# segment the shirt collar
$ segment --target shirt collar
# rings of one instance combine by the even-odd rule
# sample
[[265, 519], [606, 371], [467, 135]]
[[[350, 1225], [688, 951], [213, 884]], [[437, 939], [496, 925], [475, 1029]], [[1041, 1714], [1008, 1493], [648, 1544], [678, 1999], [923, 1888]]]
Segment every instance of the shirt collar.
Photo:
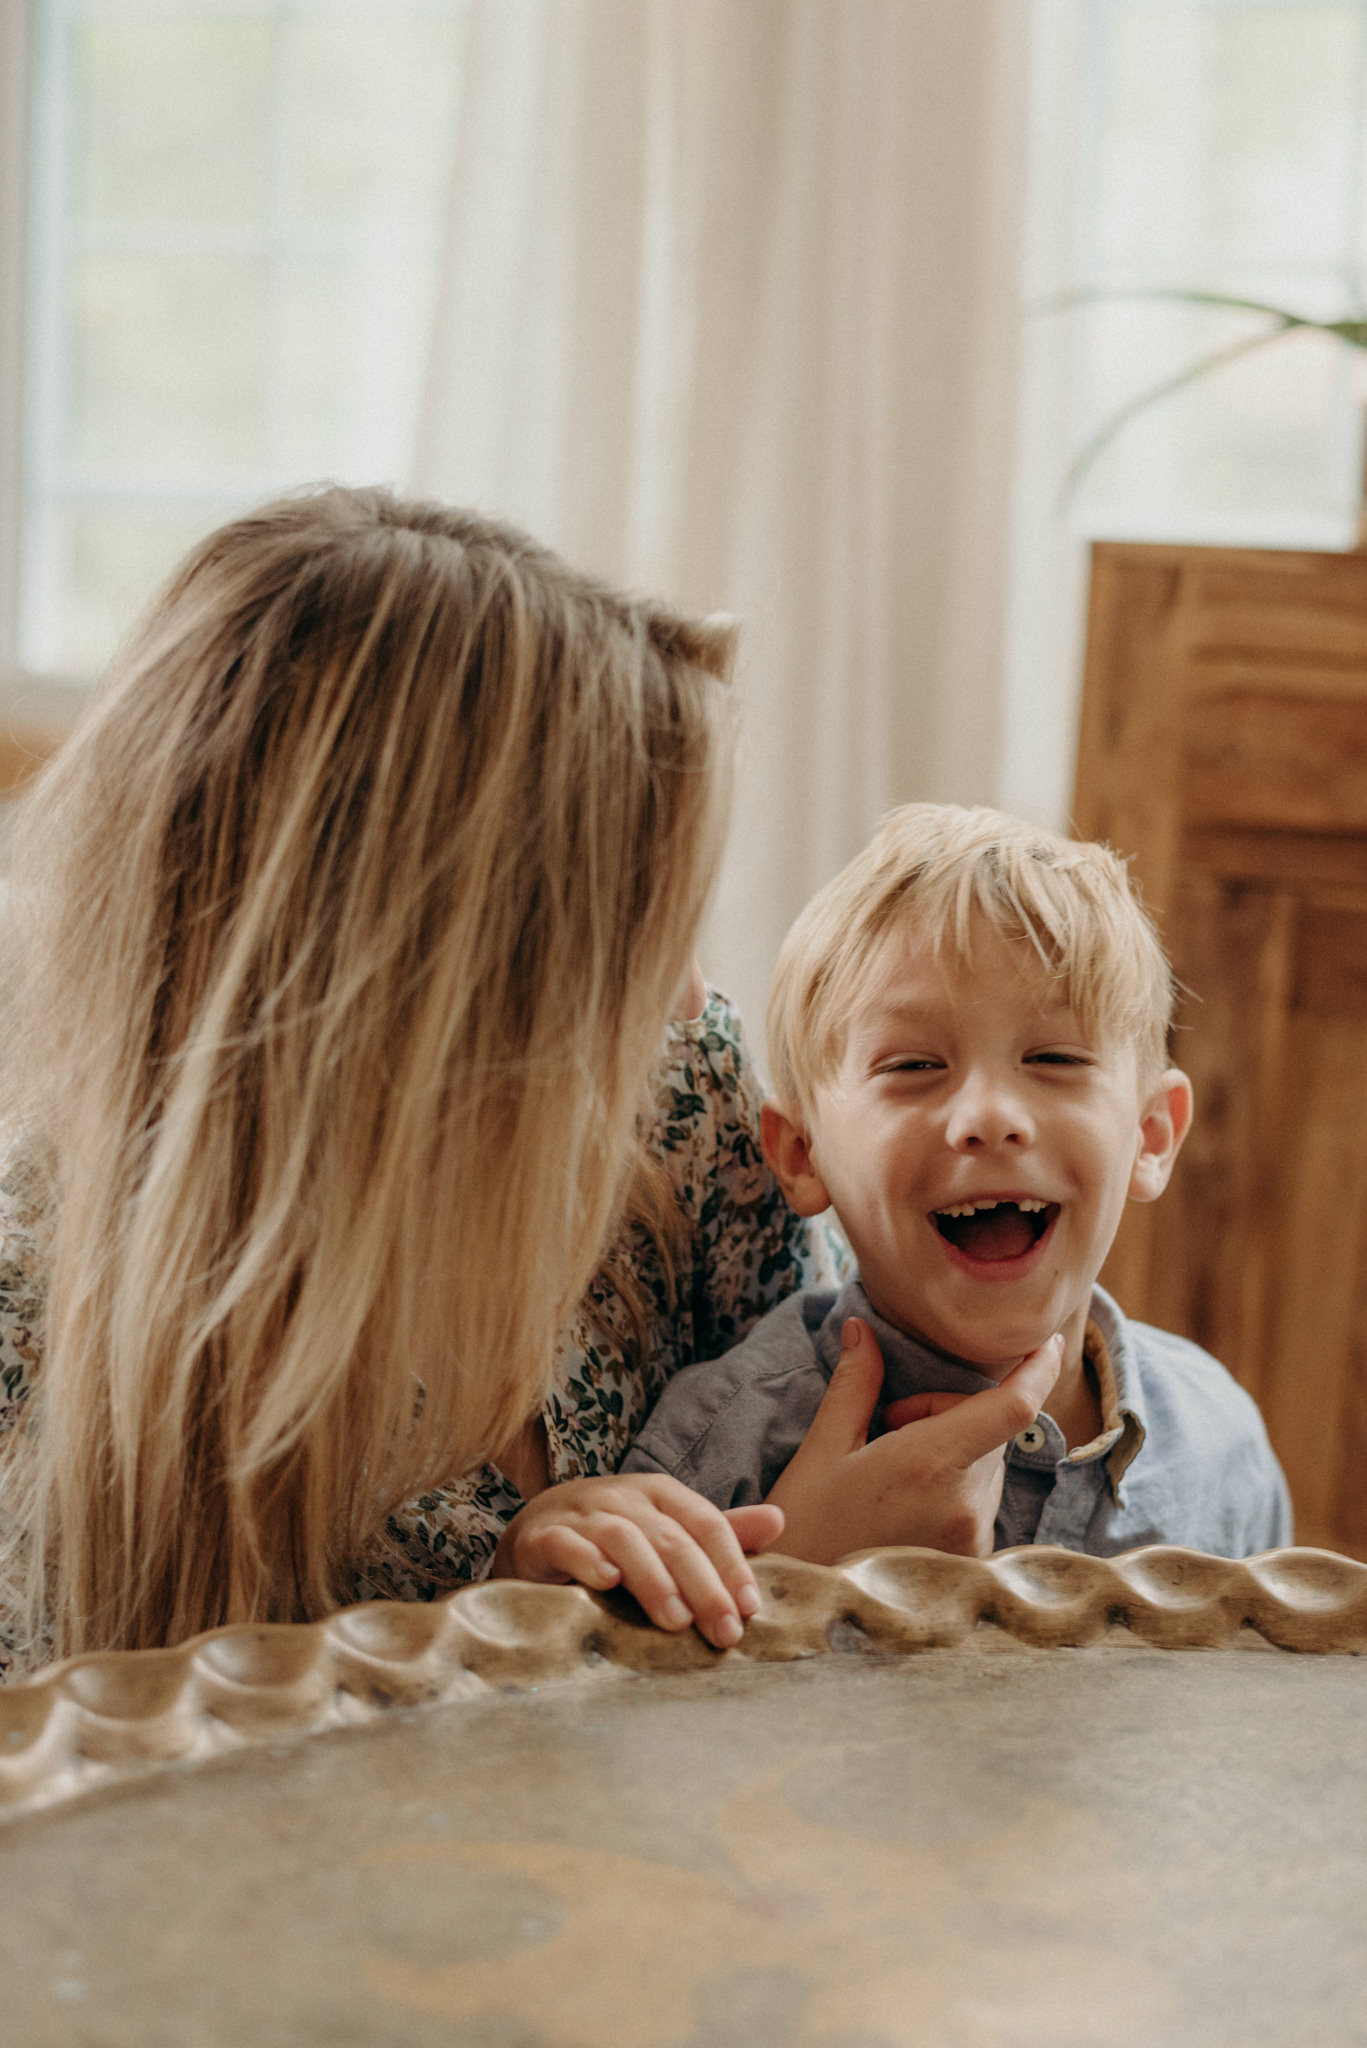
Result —
[[[979, 1393], [995, 1384], [990, 1377], [902, 1332], [873, 1311], [858, 1277], [845, 1284], [817, 1334], [815, 1352], [828, 1379], [840, 1357], [842, 1324], [856, 1315], [868, 1323], [878, 1341], [884, 1364], [883, 1405], [914, 1394], [934, 1392]], [[1100, 1287], [1094, 1287], [1089, 1311], [1088, 1348], [1097, 1371], [1104, 1418], [1113, 1430], [1118, 1416], [1120, 1434], [1106, 1454], [1107, 1471], [1118, 1494], [1121, 1479], [1143, 1445], [1147, 1426], [1142, 1387], [1127, 1335], [1126, 1320], [1116, 1303]]]
[[[1106, 1402], [1106, 1379], [1109, 1372], [1115, 1411], [1122, 1425], [1120, 1437], [1107, 1454], [1107, 1469], [1119, 1504], [1121, 1480], [1143, 1446], [1147, 1432], [1147, 1419], [1142, 1382], [1129, 1340], [1126, 1319], [1114, 1300], [1099, 1287], [1093, 1286], [1088, 1325], [1088, 1337], [1102, 1390], [1104, 1413]], [[1099, 1341], [1099, 1356], [1094, 1339]]]

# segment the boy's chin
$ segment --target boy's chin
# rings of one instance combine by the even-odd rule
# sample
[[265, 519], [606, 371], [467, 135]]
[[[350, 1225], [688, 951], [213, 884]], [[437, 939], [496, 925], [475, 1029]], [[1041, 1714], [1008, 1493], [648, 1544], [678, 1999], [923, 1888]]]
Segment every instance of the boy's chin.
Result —
[[924, 1333], [933, 1347], [998, 1383], [1061, 1330], [1065, 1339], [1065, 1358], [1079, 1355], [1091, 1298], [1090, 1284], [1079, 1302], [1074, 1294], [1071, 1307], [1055, 1293], [1049, 1300], [1017, 1304], [1013, 1314], [1003, 1301], [994, 1313], [984, 1304], [979, 1314], [955, 1314], [949, 1304], [937, 1331]]
[[899, 1303], [884, 1303], [868, 1288], [870, 1304], [876, 1313], [909, 1336], [950, 1359], [998, 1382], [1005, 1377], [1031, 1352], [1049, 1340], [1057, 1325], [1037, 1329], [1037, 1318], [967, 1325], [949, 1317], [942, 1323], [933, 1316], [911, 1317]]
[[992, 1380], [1000, 1382], [1028, 1356], [1049, 1340], [1054, 1333], [1052, 1329], [1038, 1333], [1032, 1330], [1014, 1330], [997, 1333], [955, 1332], [952, 1336], [958, 1340], [936, 1340], [936, 1348]]

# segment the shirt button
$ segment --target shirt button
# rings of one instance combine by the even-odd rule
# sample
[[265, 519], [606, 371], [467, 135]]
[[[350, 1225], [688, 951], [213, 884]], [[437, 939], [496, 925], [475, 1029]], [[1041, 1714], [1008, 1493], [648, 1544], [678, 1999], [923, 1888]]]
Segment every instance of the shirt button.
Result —
[[1020, 1432], [1014, 1440], [1017, 1448], [1024, 1452], [1034, 1452], [1043, 1448], [1046, 1441], [1045, 1431], [1037, 1424], [1032, 1424]]

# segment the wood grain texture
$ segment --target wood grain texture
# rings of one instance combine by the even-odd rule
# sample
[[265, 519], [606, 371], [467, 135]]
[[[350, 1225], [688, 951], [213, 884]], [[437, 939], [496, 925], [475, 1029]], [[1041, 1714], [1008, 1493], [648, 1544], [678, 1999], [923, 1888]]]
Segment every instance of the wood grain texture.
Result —
[[1158, 1206], [1130, 1210], [1103, 1277], [1130, 1313], [1190, 1336], [1220, 1356], [1260, 1402], [1295, 1496], [1299, 1540], [1367, 1556], [1367, 1068], [1367, 557], [1099, 544], [1095, 551], [1075, 814], [1078, 834], [1106, 838], [1128, 857], [1161, 924], [1183, 990], [1173, 1055], [1193, 1076], [1198, 1116], [1169, 1191]]
[[1367, 815], [1367, 734], [1361, 701], [1308, 689], [1294, 693], [1237, 687], [1193, 690], [1184, 711], [1183, 807], [1206, 823], [1352, 836]]

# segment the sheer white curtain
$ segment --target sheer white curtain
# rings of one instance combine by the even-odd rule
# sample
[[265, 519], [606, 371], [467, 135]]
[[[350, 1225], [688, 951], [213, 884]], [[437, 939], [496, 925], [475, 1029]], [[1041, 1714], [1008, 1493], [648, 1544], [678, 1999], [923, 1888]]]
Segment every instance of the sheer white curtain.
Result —
[[859, 846], [887, 805], [916, 796], [991, 801], [1002, 784], [1003, 643], [1019, 318], [1017, 279], [1024, 159], [1027, 10], [1016, 0], [473, 0], [440, 295], [412, 484], [516, 519], [580, 563], [696, 608], [740, 614], [746, 737], [732, 846], [703, 952], [708, 975], [737, 996], [758, 1039], [768, 972], [785, 926], [807, 895]]

